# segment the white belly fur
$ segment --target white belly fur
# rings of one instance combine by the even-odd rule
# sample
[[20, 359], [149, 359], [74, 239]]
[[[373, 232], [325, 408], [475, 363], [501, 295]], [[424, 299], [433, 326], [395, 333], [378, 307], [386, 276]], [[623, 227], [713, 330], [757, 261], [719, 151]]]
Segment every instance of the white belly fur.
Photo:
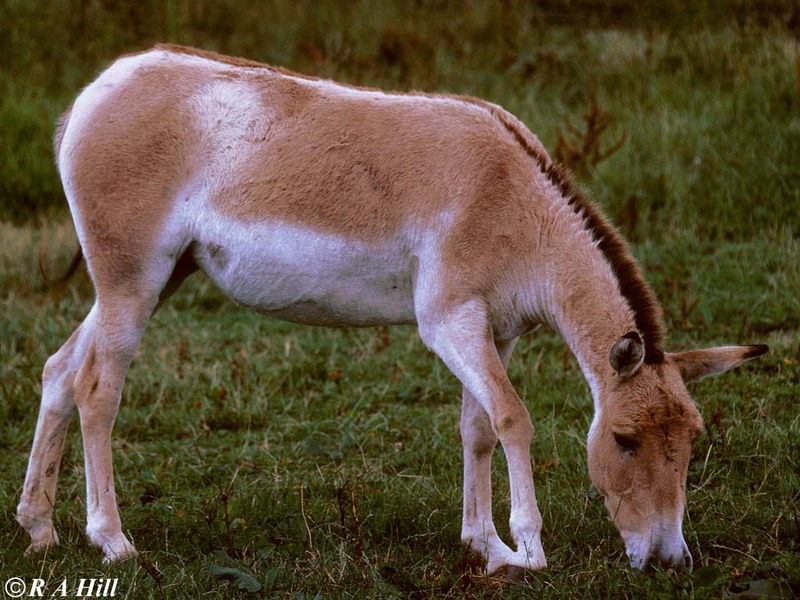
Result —
[[361, 326], [383, 324], [415, 323], [412, 288], [412, 255], [402, 243], [390, 244], [382, 243], [380, 248], [358, 241], [348, 240], [282, 223], [245, 224], [215, 215], [197, 224], [193, 254], [202, 271], [227, 295], [240, 304], [282, 319], [300, 323], [333, 326]]

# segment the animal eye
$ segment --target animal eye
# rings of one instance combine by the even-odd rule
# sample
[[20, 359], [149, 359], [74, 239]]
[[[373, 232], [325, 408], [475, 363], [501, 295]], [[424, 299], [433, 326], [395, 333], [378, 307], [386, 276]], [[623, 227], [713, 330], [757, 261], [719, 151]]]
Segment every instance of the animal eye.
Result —
[[615, 441], [620, 448], [630, 453], [633, 453], [639, 445], [639, 441], [635, 437], [628, 435], [620, 433], [614, 432], [614, 437]]

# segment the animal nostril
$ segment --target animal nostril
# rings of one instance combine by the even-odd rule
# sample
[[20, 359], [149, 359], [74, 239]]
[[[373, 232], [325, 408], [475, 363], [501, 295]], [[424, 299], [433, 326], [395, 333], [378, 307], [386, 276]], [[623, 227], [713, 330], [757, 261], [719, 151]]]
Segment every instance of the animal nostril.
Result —
[[688, 550], [684, 549], [681, 556], [676, 555], [660, 556], [659, 557], [658, 561], [650, 561], [652, 566], [659, 564], [665, 569], [673, 569], [677, 572], [682, 572], [691, 573], [693, 568], [693, 560], [691, 555]]
[[691, 553], [686, 549], [684, 549], [683, 554], [683, 567], [687, 573], [691, 573], [693, 570], [693, 559]]
[[652, 569], [656, 563], [653, 555], [646, 555], [641, 561], [637, 569], [641, 572], [645, 572]]

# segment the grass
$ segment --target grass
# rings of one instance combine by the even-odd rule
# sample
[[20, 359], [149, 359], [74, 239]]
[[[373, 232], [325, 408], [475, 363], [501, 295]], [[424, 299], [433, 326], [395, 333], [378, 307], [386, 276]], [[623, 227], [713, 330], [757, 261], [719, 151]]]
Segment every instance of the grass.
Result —
[[[56, 581], [118, 576], [120, 594], [132, 598], [248, 597], [247, 585], [260, 585], [255, 597], [426, 597], [512, 598], [528, 592], [555, 598], [735, 598], [747, 593], [791, 597], [800, 584], [800, 239], [800, 101], [793, 5], [766, 1], [750, 12], [743, 3], [695, 3], [688, 21], [665, 20], [656, 3], [607, 2], [598, 10], [587, 2], [544, 2], [536, 9], [508, 1], [503, 11], [475, 1], [464, 11], [439, 3], [332, 6], [324, 3], [145, 2], [118, 6], [102, 2], [3, 3], [0, 10], [0, 50], [10, 59], [0, 72], [0, 370], [0, 445], [7, 453], [0, 465], [0, 580], [15, 576]], [[122, 521], [143, 559], [106, 568], [83, 534], [85, 511], [80, 437], [74, 423], [61, 469], [56, 525], [63, 545], [42, 557], [24, 557], [26, 537], [13, 520], [36, 419], [42, 365], [84, 317], [92, 302], [91, 286], [82, 272], [58, 298], [48, 294], [37, 270], [38, 248], [45, 245], [47, 270], [55, 274], [68, 265], [75, 244], [49, 150], [53, 121], [79, 90], [112, 57], [161, 40], [195, 44], [351, 82], [395, 89], [419, 89], [474, 94], [509, 107], [552, 149], [567, 120], [579, 125], [593, 95], [612, 121], [604, 146], [626, 134], [621, 149], [593, 168], [578, 169], [582, 182], [624, 231], [663, 303], [674, 349], [726, 343], [769, 342], [771, 354], [734, 372], [692, 387], [706, 424], [689, 475], [685, 535], [696, 561], [693, 576], [662, 572], [635, 578], [626, 567], [622, 544], [586, 474], [585, 439], [592, 412], [588, 389], [562, 341], [545, 331], [522, 340], [509, 369], [538, 429], [532, 455], [550, 568], [519, 585], [485, 577], [479, 563], [459, 547], [461, 464], [458, 424], [460, 385], [407, 327], [391, 330], [386, 346], [380, 331], [303, 328], [271, 321], [232, 305], [199, 276], [190, 280], [149, 326], [126, 384], [113, 442]], [[508, 485], [501, 451], [495, 458], [496, 523], [502, 528], [509, 515]]]
[[[650, 274], [692, 272], [681, 287], [660, 283], [676, 346], [729, 341], [738, 335], [771, 343], [772, 353], [758, 363], [694, 387], [708, 432], [698, 443], [689, 477], [689, 514], [685, 533], [698, 565], [694, 577], [660, 574], [634, 578], [625, 567], [622, 545], [599, 500], [590, 492], [584, 454], [592, 402], [575, 363], [557, 338], [544, 332], [521, 342], [510, 372], [538, 427], [533, 456], [550, 568], [524, 586], [504, 584], [483, 576], [478, 563], [459, 548], [460, 494], [457, 381], [423, 348], [412, 329], [393, 329], [385, 349], [374, 330], [333, 330], [304, 328], [273, 322], [229, 304], [204, 280], [192, 281], [152, 322], [129, 376], [114, 439], [118, 487], [125, 527], [143, 554], [144, 562], [104, 569], [83, 535], [84, 497], [80, 440], [73, 430], [64, 459], [56, 518], [63, 546], [46, 557], [22, 557], [27, 541], [13, 520], [34, 424], [40, 366], [90, 307], [92, 293], [83, 274], [57, 302], [42, 295], [37, 274], [29, 268], [38, 244], [36, 229], [6, 226], [3, 270], [22, 292], [6, 296], [0, 356], [3, 367], [0, 441], [10, 454], [2, 466], [2, 570], [6, 576], [117, 576], [131, 597], [227, 597], [235, 585], [214, 576], [209, 566], [222, 551], [254, 574], [266, 595], [462, 597], [512, 597], [531, 586], [554, 597], [618, 597], [686, 593], [696, 597], [716, 597], [744, 581], [797, 582], [800, 412], [796, 405], [800, 374], [800, 346], [796, 329], [781, 323], [797, 313], [789, 294], [767, 303], [735, 291], [761, 284], [761, 278], [796, 288], [800, 280], [797, 262], [774, 259], [781, 246], [769, 243], [675, 252], [673, 248], [647, 248], [641, 255]], [[498, 524], [506, 521], [509, 500], [502, 456], [497, 455], [495, 477]], [[68, 259], [68, 225], [62, 225], [48, 237]], [[796, 253], [798, 244], [787, 240], [787, 254]], [[725, 287], [712, 287], [718, 277], [727, 282]]]

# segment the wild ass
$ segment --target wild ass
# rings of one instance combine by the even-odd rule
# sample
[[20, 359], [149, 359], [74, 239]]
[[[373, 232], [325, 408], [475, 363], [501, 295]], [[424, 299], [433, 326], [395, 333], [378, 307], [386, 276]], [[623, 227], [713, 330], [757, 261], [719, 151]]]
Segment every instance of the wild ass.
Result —
[[[115, 497], [110, 438], [126, 373], [147, 321], [188, 275], [199, 269], [235, 301], [271, 316], [300, 323], [335, 326], [417, 323], [420, 336], [463, 384], [461, 427], [464, 455], [463, 542], [485, 557], [488, 572], [546, 567], [540, 536], [542, 520], [535, 498], [529, 449], [535, 431], [528, 413], [505, 374], [517, 338], [544, 322], [560, 333], [576, 356], [594, 397], [594, 417], [588, 437], [589, 471], [624, 539], [632, 567], [643, 568], [651, 561], [691, 568], [692, 558], [681, 533], [691, 441], [702, 429], [701, 417], [685, 388], [686, 382], [726, 370], [767, 351], [765, 346], [727, 347], [675, 354], [664, 352], [660, 307], [622, 239], [520, 121], [496, 105], [465, 97], [379, 92], [297, 75], [257, 63], [175, 46], [159, 47], [118, 59], [81, 93], [59, 123], [55, 140], [56, 162], [96, 293], [96, 302], [82, 324], [44, 366], [41, 408], [17, 519], [30, 535], [32, 552], [59, 542], [51, 518], [66, 428], [77, 405], [85, 452], [88, 536], [110, 563], [137, 555], [123, 532]], [[492, 518], [490, 458], [499, 439], [508, 460], [511, 497], [510, 528], [516, 551], [500, 540]]]

